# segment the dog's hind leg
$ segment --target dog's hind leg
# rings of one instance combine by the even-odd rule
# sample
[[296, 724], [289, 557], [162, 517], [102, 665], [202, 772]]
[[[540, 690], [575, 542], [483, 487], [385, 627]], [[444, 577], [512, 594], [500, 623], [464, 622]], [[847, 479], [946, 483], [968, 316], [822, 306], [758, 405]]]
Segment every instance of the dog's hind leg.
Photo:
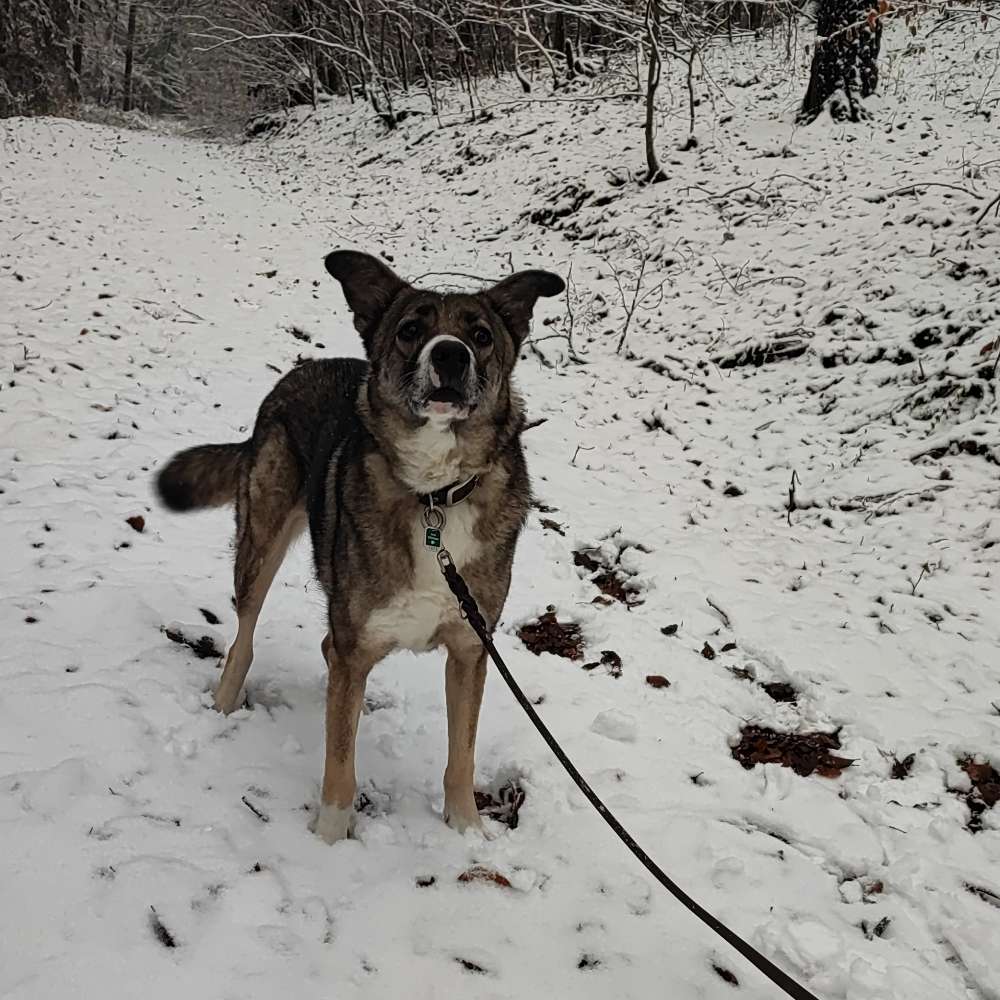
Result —
[[466, 625], [460, 633], [451, 632], [444, 637], [447, 650], [446, 675], [446, 697], [448, 732], [448, 759], [444, 779], [445, 800], [444, 817], [447, 824], [462, 834], [469, 829], [481, 829], [482, 824], [475, 801], [474, 786], [475, 746], [479, 715], [487, 670], [485, 653]]
[[215, 709], [228, 714], [237, 708], [240, 693], [252, 662], [254, 631], [267, 593], [290, 545], [305, 527], [306, 519], [301, 500], [301, 488], [297, 463], [286, 443], [284, 431], [276, 430], [258, 449], [237, 494], [237, 546], [234, 577], [238, 628], [237, 636], [229, 650], [222, 676], [215, 695]]

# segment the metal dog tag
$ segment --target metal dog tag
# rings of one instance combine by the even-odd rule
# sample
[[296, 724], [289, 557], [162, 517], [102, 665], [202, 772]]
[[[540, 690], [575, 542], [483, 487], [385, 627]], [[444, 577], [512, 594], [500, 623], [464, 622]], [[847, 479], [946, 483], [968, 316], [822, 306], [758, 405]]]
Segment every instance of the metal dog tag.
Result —
[[423, 510], [423, 520], [425, 528], [425, 547], [432, 549], [440, 549], [442, 542], [442, 530], [445, 524], [445, 516], [442, 508], [433, 506]]

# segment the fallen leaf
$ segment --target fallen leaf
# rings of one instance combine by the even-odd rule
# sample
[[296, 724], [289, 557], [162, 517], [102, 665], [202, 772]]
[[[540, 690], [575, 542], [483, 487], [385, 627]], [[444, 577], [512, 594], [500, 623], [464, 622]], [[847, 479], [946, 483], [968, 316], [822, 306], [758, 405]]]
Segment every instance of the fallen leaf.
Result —
[[458, 876], [457, 882], [466, 883], [476, 882], [485, 883], [491, 883], [501, 887], [508, 888], [512, 887], [511, 883], [506, 877], [496, 870], [483, 866], [476, 865], [467, 870]]
[[915, 761], [915, 753], [910, 753], [901, 760], [894, 756], [892, 757], [891, 776], [893, 779], [900, 780], [907, 778], [910, 774]]
[[603, 650], [601, 656], [601, 661], [583, 664], [583, 669], [590, 671], [600, 666], [604, 666], [611, 677], [618, 678], [622, 676], [622, 662], [620, 656], [612, 650]]
[[766, 694], [773, 700], [780, 703], [796, 703], [797, 699], [798, 693], [792, 685], [786, 682], [770, 682], [760, 685]]

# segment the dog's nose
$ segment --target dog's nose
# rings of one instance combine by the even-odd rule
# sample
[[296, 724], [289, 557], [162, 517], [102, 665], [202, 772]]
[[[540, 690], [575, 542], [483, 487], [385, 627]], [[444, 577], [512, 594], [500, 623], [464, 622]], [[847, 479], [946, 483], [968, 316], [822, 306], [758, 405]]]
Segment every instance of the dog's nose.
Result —
[[464, 378], [469, 367], [471, 359], [469, 349], [459, 341], [450, 339], [440, 341], [434, 346], [431, 352], [431, 361], [437, 373], [444, 383], [451, 382], [460, 383]]

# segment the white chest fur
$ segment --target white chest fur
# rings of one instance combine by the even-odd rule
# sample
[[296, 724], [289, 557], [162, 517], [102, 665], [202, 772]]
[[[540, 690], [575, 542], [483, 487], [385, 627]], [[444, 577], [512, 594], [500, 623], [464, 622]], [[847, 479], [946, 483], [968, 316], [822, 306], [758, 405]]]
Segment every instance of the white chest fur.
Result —
[[400, 476], [407, 486], [419, 493], [428, 493], [454, 482], [459, 478], [459, 457], [456, 437], [449, 418], [431, 416], [420, 428], [410, 433], [405, 441], [398, 447]]
[[[444, 622], [460, 620], [457, 604], [445, 581], [436, 558], [437, 550], [425, 546], [425, 530], [419, 514], [415, 519], [409, 535], [414, 568], [411, 581], [398, 592], [390, 602], [370, 615], [366, 627], [366, 636], [380, 642], [390, 642], [397, 648], [420, 651], [431, 648], [434, 634]], [[446, 524], [442, 531], [442, 541], [461, 571], [478, 555], [480, 544], [473, 534], [477, 517], [476, 510], [469, 501], [446, 509]]]

